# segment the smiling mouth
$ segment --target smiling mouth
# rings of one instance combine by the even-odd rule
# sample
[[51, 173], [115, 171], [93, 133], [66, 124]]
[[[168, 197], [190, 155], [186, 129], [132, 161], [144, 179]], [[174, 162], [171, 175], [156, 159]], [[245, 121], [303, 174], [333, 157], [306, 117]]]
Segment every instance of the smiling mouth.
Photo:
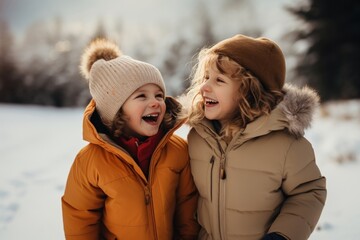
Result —
[[145, 122], [150, 123], [156, 123], [159, 117], [159, 114], [149, 114], [142, 117], [142, 118]]
[[215, 100], [207, 98], [205, 98], [204, 101], [206, 106], [212, 106], [218, 104], [219, 102]]

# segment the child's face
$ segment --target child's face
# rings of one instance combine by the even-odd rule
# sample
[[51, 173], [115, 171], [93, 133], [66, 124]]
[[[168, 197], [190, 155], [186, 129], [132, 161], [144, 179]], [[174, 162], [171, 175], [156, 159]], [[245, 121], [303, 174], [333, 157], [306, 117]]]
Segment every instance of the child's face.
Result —
[[157, 85], [153, 84], [147, 84], [137, 89], [123, 104], [123, 112], [127, 119], [126, 126], [126, 130], [129, 135], [136, 137], [148, 137], [157, 134], [160, 125], [164, 117], [166, 107], [164, 99], [164, 94], [161, 89]]
[[240, 81], [235, 81], [231, 79], [227, 76], [219, 72], [216, 68], [212, 67], [207, 70], [204, 77], [204, 82], [201, 87], [200, 91], [203, 98], [205, 109], [205, 117], [210, 120], [218, 120], [221, 122], [230, 118], [236, 113], [238, 105], [238, 90], [240, 85]]

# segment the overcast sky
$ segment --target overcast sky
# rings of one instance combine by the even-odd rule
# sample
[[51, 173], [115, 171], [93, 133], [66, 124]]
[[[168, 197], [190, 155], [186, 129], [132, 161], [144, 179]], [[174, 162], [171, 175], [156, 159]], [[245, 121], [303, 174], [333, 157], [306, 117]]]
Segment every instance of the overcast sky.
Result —
[[179, 1], [173, 0], [110, 0], [48, 0], [0, 0], [2, 3], [2, 13], [9, 22], [12, 28], [16, 33], [20, 33], [26, 29], [31, 23], [38, 21], [42, 21], [51, 19], [57, 16], [62, 18], [67, 23], [71, 23], [75, 24], [79, 22], [90, 25], [101, 20], [106, 22], [116, 19], [133, 23], [133, 24], [154, 22], [158, 23], [164, 21], [168, 23], [178, 20], [179, 14], [173, 14], [180, 9], [185, 9], [192, 4], [193, 0], [183, 0]]
[[[130, 0], [38, 0], [0, 0], [1, 15], [8, 21], [13, 32], [17, 35], [22, 34], [27, 27], [35, 22], [54, 19], [55, 17], [59, 17], [64, 21], [68, 28], [82, 28], [92, 26], [102, 20], [106, 24], [112, 24], [116, 21], [124, 22], [128, 25], [139, 26], [158, 24], [170, 26], [176, 26], [175, 23], [186, 19], [192, 14], [196, 14], [195, 10], [197, 5], [202, 3], [204, 7], [208, 8], [212, 18], [222, 18], [227, 16], [219, 16], [216, 14], [219, 7], [223, 1], [215, 0], [180, 0]], [[290, 0], [277, 0], [273, 1], [263, 0], [254, 0], [250, 1], [242, 0], [245, 2], [251, 2], [254, 11], [262, 15], [253, 19], [249, 15], [249, 23], [253, 21], [259, 22], [263, 21], [263, 24], [270, 24], [274, 23], [284, 15], [283, 5], [295, 2]], [[273, 6], [278, 4], [278, 8]], [[269, 10], [271, 4], [271, 12]], [[232, 2], [230, 0], [225, 1]]]

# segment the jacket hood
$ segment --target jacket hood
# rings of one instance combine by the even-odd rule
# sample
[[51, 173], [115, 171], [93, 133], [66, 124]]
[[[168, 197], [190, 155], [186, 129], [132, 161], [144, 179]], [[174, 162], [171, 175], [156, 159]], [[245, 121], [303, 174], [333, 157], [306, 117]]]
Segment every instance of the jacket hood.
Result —
[[319, 95], [312, 89], [306, 86], [302, 88], [297, 88], [291, 85], [286, 84], [284, 88], [286, 92], [285, 96], [283, 100], [277, 107], [284, 115], [288, 124], [287, 129], [288, 127], [289, 132], [293, 134], [298, 137], [304, 135], [304, 131], [311, 126], [313, 116], [316, 109], [319, 105], [320, 99]]
[[[247, 125], [245, 129], [239, 132], [243, 137], [243, 139], [248, 139], [264, 135], [272, 131], [287, 129], [289, 133], [297, 137], [303, 136], [306, 129], [310, 127], [315, 110], [319, 104], [319, 96], [314, 90], [306, 86], [301, 88], [296, 87], [286, 83], [284, 87], [285, 94], [284, 98], [278, 105], [269, 115], [263, 115]], [[212, 131], [213, 127], [209, 120], [204, 120], [197, 126], [190, 126], [195, 128], [202, 136], [203, 131], [197, 128], [202, 126], [206, 128], [205, 132]], [[184, 106], [189, 106], [185, 102]], [[189, 109], [185, 109], [186, 112]]]

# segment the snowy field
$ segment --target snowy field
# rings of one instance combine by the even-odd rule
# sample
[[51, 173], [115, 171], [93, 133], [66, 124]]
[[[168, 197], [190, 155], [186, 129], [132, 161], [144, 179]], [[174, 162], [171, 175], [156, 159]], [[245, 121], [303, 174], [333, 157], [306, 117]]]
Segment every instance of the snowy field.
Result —
[[[0, 154], [0, 240], [30, 239], [35, 240], [57, 240], [64, 239], [62, 226], [61, 205], [61, 198], [69, 169], [78, 150], [86, 144], [82, 140], [82, 109], [59, 109], [47, 107], [8, 105], [0, 104]], [[322, 174], [327, 177], [328, 195], [327, 202], [317, 228], [311, 236], [310, 240], [336, 240], [340, 239], [349, 240], [360, 238], [360, 186], [360, 122], [360, 100], [355, 101], [339, 102], [323, 105], [316, 115], [311, 129], [306, 131], [306, 137], [312, 142]], [[177, 132], [181, 137], [186, 137], [188, 129], [184, 127]]]

